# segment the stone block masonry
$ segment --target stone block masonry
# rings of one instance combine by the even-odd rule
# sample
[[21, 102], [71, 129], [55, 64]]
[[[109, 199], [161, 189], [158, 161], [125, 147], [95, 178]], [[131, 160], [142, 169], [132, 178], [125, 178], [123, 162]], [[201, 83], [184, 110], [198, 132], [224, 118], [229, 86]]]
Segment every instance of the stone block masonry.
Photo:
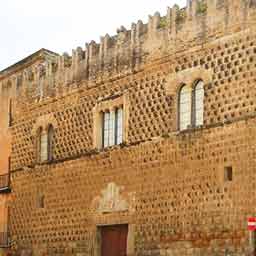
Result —
[[[160, 138], [154, 141], [123, 148], [118, 148], [68, 161], [40, 166], [12, 173], [13, 200], [11, 208], [11, 222], [12, 238], [17, 241], [16, 250], [24, 250], [24, 246], [36, 252], [42, 250], [45, 255], [69, 255], [81, 250], [84, 255], [92, 255], [97, 245], [97, 226], [127, 223], [134, 226], [134, 255], [223, 255], [223, 251], [227, 250], [234, 255], [250, 255], [249, 233], [247, 229], [247, 217], [254, 214], [256, 200], [255, 193], [256, 185], [254, 159], [255, 150], [251, 150], [256, 141], [255, 120], [247, 120], [219, 127], [174, 135], [169, 138]], [[224, 180], [224, 167], [232, 165], [234, 178], [232, 182]], [[44, 209], [36, 207], [39, 195], [44, 195], [45, 201]], [[109, 186], [117, 190], [117, 194], [109, 197]], [[110, 199], [114, 200], [109, 204]]]
[[[0, 205], [8, 209], [8, 228], [11, 244], [4, 252], [19, 256], [45, 255], [56, 256], [62, 255], [101, 256], [101, 230], [103, 226], [128, 225], [127, 256], [197, 256], [212, 255], [252, 256], [256, 247], [256, 235], [247, 230], [247, 218], [256, 215], [256, 169], [255, 165], [256, 145], [256, 39], [256, 5], [254, 0], [206, 1], [189, 0], [186, 8], [181, 9], [177, 6], [168, 9], [167, 15], [162, 17], [159, 13], [149, 17], [148, 25], [139, 21], [128, 30], [123, 27], [119, 28], [115, 37], [103, 36], [98, 44], [93, 41], [72, 51], [72, 57], [67, 54], [60, 55], [43, 49], [14, 65], [0, 72], [1, 104], [0, 131], [8, 136], [8, 140], [0, 139], [0, 148], [6, 146], [10, 149], [3, 159], [3, 167], [10, 158], [11, 183], [11, 195], [0, 195]], [[189, 85], [191, 92], [199, 79], [204, 82], [203, 125], [198, 127], [189, 126], [183, 131], [179, 131], [179, 93], [182, 85]], [[99, 125], [103, 111], [112, 109], [121, 105], [125, 108], [123, 140], [121, 144], [106, 148], [99, 147]], [[47, 131], [51, 124], [54, 130], [51, 161], [38, 162], [37, 141], [38, 130]]]

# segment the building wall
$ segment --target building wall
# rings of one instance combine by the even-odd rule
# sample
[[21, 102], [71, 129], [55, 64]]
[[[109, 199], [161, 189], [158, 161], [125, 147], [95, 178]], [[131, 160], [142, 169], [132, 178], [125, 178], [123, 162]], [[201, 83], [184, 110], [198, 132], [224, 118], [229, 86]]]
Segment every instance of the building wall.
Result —
[[[128, 255], [250, 255], [252, 248], [251, 234], [247, 230], [247, 217], [255, 215], [255, 132], [256, 109], [255, 102], [256, 47], [255, 42], [256, 32], [253, 24], [255, 17], [255, 1], [223, 1], [206, 1], [207, 8], [193, 0], [190, 6], [181, 10], [176, 6], [168, 10], [167, 16], [161, 17], [156, 13], [147, 24], [138, 23], [129, 31], [121, 27], [116, 38], [103, 37], [100, 46], [93, 42], [86, 46], [85, 52], [80, 48], [73, 51], [72, 57], [64, 55], [45, 63], [44, 77], [37, 72], [33, 83], [24, 80], [15, 104], [14, 120], [10, 130], [12, 139], [11, 164], [12, 198], [10, 206], [10, 229], [13, 242], [12, 253], [19, 255], [100, 255], [100, 243], [99, 230], [102, 225], [129, 224]], [[110, 99], [126, 94], [128, 107], [127, 140], [121, 145], [102, 150], [94, 147], [93, 135], [94, 130], [93, 110], [102, 99]], [[178, 93], [182, 82], [193, 83], [201, 77], [204, 81], [204, 126], [179, 132], [177, 122]], [[36, 164], [35, 135], [36, 128], [51, 123], [54, 127], [54, 162], [43, 164]], [[233, 167], [233, 181], [224, 181], [224, 167]], [[38, 97], [38, 87], [42, 84], [42, 92]]]
[[12, 97], [12, 85], [11, 83], [7, 83], [1, 88], [1, 92], [0, 96], [1, 100], [0, 111], [0, 146], [0, 175], [3, 174], [7, 173], [8, 169], [8, 159], [11, 153], [11, 136], [8, 129], [9, 125], [9, 109], [10, 101]]
[[[190, 48], [179, 54], [168, 57], [161, 63], [155, 62], [149, 67], [142, 71], [111, 82], [107, 82], [92, 88], [87, 88], [86, 84], [82, 82], [79, 89], [73, 90], [66, 95], [58, 98], [47, 99], [39, 103], [33, 103], [23, 108], [23, 112], [18, 114], [15, 120], [17, 124], [12, 127], [13, 140], [12, 145], [12, 165], [14, 170], [25, 165], [33, 165], [35, 157], [33, 130], [38, 120], [43, 116], [53, 119], [56, 124], [55, 145], [54, 159], [58, 160], [90, 152], [93, 148], [93, 109], [100, 99], [109, 97], [110, 95], [127, 94], [129, 105], [128, 144], [133, 144], [177, 131], [177, 116], [178, 92], [181, 84], [175, 84], [171, 77], [188, 70], [181, 78], [188, 81], [187, 77], [193, 77], [193, 72], [201, 69], [211, 73], [210, 82], [205, 82], [204, 113], [204, 126], [212, 126], [250, 116], [256, 114], [256, 104], [254, 100], [256, 92], [254, 85], [256, 68], [256, 60], [254, 55], [256, 51], [255, 39], [256, 34], [253, 28], [233, 35], [224, 37], [207, 44], [203, 48], [199, 47]], [[192, 82], [196, 82], [201, 76], [200, 72]]]
[[[12, 87], [11, 83], [7, 83], [3, 86], [1, 86], [0, 95], [0, 153], [0, 189], [3, 189], [5, 182], [3, 184], [3, 180], [6, 180], [6, 176], [9, 172], [9, 160], [11, 153], [11, 135], [9, 129], [9, 108], [10, 100], [12, 97]], [[8, 203], [9, 197], [8, 193], [3, 193], [1, 190], [0, 197], [0, 245], [2, 245], [3, 240], [2, 238], [4, 233], [8, 232]], [[0, 255], [5, 255], [5, 250], [0, 248]]]
[[[11, 240], [9, 230], [10, 232], [10, 224], [11, 222], [9, 214], [9, 206], [12, 200], [10, 184], [8, 184], [9, 179], [8, 176], [10, 174], [11, 164], [10, 158], [11, 158], [12, 145], [11, 144], [12, 140], [12, 136], [10, 128], [13, 124], [14, 117], [17, 111], [16, 106], [21, 99], [22, 101], [21, 92], [21, 83], [22, 79], [19, 79], [23, 76], [24, 68], [22, 67], [17, 67], [17, 65], [14, 65], [15, 68], [7, 72], [9, 73], [5, 75], [5, 71], [0, 72], [0, 255], [7, 255], [9, 251], [8, 245], [12, 244]], [[42, 59], [39, 58], [40, 59], [32, 64], [36, 65], [42, 63]]]
[[[12, 237], [17, 243], [15, 248], [20, 252], [30, 249], [37, 255], [76, 255], [81, 252], [85, 255], [94, 255], [97, 244], [97, 226], [127, 223], [133, 227], [134, 251], [132, 255], [178, 255], [222, 255], [226, 249], [233, 255], [247, 255], [250, 248], [247, 226], [247, 217], [255, 214], [255, 185], [256, 187], [254, 158], [255, 152], [255, 120], [251, 119], [214, 128], [178, 134], [168, 138], [160, 138], [152, 142], [146, 142], [139, 145], [114, 149], [73, 160], [49, 165], [38, 166], [34, 168], [15, 172], [12, 176], [14, 197], [11, 210], [11, 222]], [[113, 182], [121, 191], [114, 207], [104, 213], [101, 208], [101, 200], [104, 196], [104, 191]], [[233, 166], [233, 181], [224, 181], [224, 166]], [[118, 211], [118, 202], [125, 200], [129, 207], [124, 211]], [[44, 208], [38, 208], [38, 200], [42, 194], [45, 198]]]

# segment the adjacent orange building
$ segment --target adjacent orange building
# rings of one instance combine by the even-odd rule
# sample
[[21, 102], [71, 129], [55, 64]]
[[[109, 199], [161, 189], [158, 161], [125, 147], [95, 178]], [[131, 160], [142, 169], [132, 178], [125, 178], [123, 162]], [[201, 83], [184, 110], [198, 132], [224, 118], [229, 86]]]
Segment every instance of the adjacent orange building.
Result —
[[[9, 110], [11, 107], [12, 102], [11, 101], [11, 96], [6, 94], [6, 91], [2, 87], [1, 94], [0, 117], [0, 248], [4, 248], [8, 246], [8, 201], [10, 193], [10, 165], [11, 143], [11, 136], [9, 130], [10, 121]], [[1, 81], [1, 75], [0, 78]]]

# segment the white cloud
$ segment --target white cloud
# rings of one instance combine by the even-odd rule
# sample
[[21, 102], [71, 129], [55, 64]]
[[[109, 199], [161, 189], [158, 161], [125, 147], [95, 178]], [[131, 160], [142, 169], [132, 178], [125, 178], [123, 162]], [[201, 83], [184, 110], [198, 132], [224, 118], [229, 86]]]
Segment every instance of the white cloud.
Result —
[[186, 0], [131, 0], [127, 1], [117, 0], [94, 0], [90, 1], [82, 0], [46, 0], [42, 1], [30, 0], [8, 0], [1, 3], [0, 18], [1, 29], [0, 48], [0, 70], [16, 62], [37, 50], [41, 48], [46, 48], [61, 53], [65, 51], [69, 51], [77, 46], [84, 46], [85, 42], [92, 40], [98, 41], [99, 37], [108, 33], [112, 35], [115, 34], [116, 29], [122, 25], [130, 29], [131, 23], [141, 19], [146, 23], [148, 15], [158, 11], [165, 16], [167, 6], [172, 6], [177, 2], [181, 7], [185, 5]]

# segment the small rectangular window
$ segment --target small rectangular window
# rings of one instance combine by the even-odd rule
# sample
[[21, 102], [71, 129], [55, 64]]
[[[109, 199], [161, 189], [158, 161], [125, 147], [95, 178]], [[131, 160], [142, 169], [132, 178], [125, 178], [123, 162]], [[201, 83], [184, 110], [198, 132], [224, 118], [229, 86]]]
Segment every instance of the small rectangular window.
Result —
[[229, 167], [225, 167], [224, 170], [224, 181], [232, 181], [233, 179], [233, 170], [231, 166], [227, 166]]

